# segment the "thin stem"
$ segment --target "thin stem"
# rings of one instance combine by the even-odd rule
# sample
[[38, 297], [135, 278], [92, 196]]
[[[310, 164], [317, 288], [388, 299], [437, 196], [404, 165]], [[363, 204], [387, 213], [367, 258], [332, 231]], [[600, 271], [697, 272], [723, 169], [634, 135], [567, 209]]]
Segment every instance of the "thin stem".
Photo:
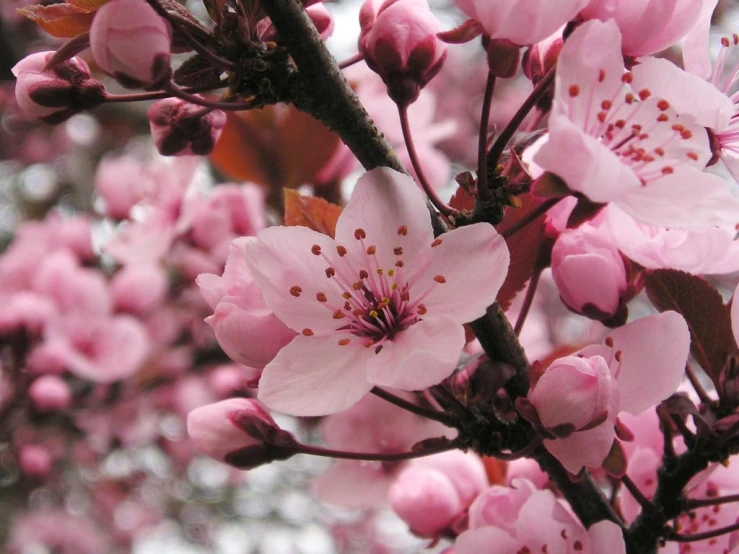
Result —
[[[173, 95], [168, 91], [157, 91], [155, 92], [148, 92], [124, 94], [106, 94], [105, 98], [105, 102], [112, 103], [135, 102], [141, 101], [156, 100], [170, 97]], [[206, 86], [182, 88], [182, 90], [188, 93], [196, 93], [209, 91], [224, 87], [227, 83], [223, 81], [216, 86]]]
[[482, 201], [489, 201], [491, 197], [491, 193], [488, 188], [487, 177], [488, 172], [487, 155], [487, 148], [489, 121], [490, 117], [491, 104], [496, 82], [496, 76], [489, 71], [482, 105], [479, 131], [478, 142], [477, 192], [478, 198]]
[[641, 506], [643, 510], [654, 511], [654, 506], [650, 499], [647, 498], [636, 485], [627, 475], [621, 476], [621, 481], [628, 490]]
[[508, 453], [497, 452], [492, 454], [492, 456], [503, 461], [514, 461], [528, 456], [532, 453], [542, 444], [543, 440], [542, 436], [536, 436], [531, 442], [519, 450]]
[[454, 441], [440, 441], [439, 443], [427, 447], [409, 451], [397, 453], [361, 453], [336, 450], [316, 446], [301, 444], [298, 445], [299, 453], [339, 459], [392, 462], [413, 459], [427, 456], [459, 448]]
[[674, 460], [677, 456], [674, 448], [671, 421], [666, 413], [658, 408], [657, 412], [660, 422], [660, 429], [664, 437], [663, 442], [664, 443], [663, 450], [663, 458], [670, 460]]
[[230, 70], [237, 70], [236, 64], [219, 56], [209, 49], [192, 36], [182, 25], [180, 18], [173, 17], [171, 13], [156, 0], [146, 0], [158, 14], [170, 23], [173, 29], [174, 33], [182, 38], [198, 53], [219, 67]]
[[458, 215], [458, 211], [448, 205], [440, 199], [435, 191], [428, 182], [424, 174], [414, 146], [408, 118], [408, 114], [407, 105], [398, 106], [402, 132], [406, 145], [410, 160], [420, 184], [429, 199], [439, 212], [446, 217], [454, 217]]
[[188, 92], [171, 81], [164, 85], [165, 90], [174, 96], [191, 103], [208, 108], [217, 109], [227, 111], [242, 111], [252, 109], [254, 106], [247, 102], [234, 102], [212, 101], [195, 95]]
[[547, 91], [554, 80], [556, 72], [556, 65], [554, 65], [534, 88], [531, 93], [498, 136], [487, 156], [487, 164], [494, 167], [498, 162], [508, 143], [530, 111]]
[[686, 499], [684, 502], [685, 509], [690, 510], [703, 507], [724, 504], [734, 502], [739, 502], [739, 494], [727, 496], [702, 499]]
[[706, 532], [687, 535], [681, 535], [668, 528], [664, 538], [669, 541], [680, 542], [695, 542], [710, 539], [734, 532], [739, 530], [739, 523], [735, 523], [735, 524], [721, 528]]
[[695, 372], [689, 363], [686, 363], [685, 372], [688, 379], [698, 395], [701, 401], [706, 404], [711, 404], [713, 401], [700, 383]]
[[451, 424], [451, 419], [448, 414], [427, 409], [397, 396], [378, 387], [374, 387], [370, 392], [378, 397], [403, 409], [428, 419], [434, 420], [447, 425]]
[[562, 199], [560, 198], [549, 198], [541, 203], [528, 214], [519, 221], [501, 233], [504, 238], [508, 239], [534, 221], [553, 207]]
[[364, 55], [359, 51], [358, 53], [338, 63], [339, 69], [343, 70], [363, 60], [364, 60]]
[[534, 298], [541, 274], [542, 274], [542, 269], [537, 268], [533, 273], [529, 282], [520, 312], [515, 324], [514, 329], [516, 336], [519, 336], [531, 307], [533, 303]]

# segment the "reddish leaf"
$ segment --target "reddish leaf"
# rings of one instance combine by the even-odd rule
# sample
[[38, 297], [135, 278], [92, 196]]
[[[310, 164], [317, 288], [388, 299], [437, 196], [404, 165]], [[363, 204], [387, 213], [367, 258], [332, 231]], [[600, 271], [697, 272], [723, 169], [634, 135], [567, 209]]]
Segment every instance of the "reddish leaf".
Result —
[[89, 12], [93, 12], [99, 9], [101, 6], [110, 1], [111, 0], [67, 0], [67, 3], [87, 11]]
[[266, 107], [262, 109], [228, 114], [228, 121], [211, 157], [214, 164], [232, 179], [253, 181], [276, 190], [283, 188], [295, 188], [310, 181], [326, 163], [339, 145], [339, 138], [319, 121], [291, 106], [280, 105]]
[[702, 278], [682, 271], [671, 269], [659, 269], [645, 272], [645, 288], [650, 301], [660, 311], [673, 310], [683, 315], [689, 327], [691, 336], [691, 352], [693, 356], [714, 382], [718, 384], [718, 377], [729, 355], [734, 350], [734, 342], [729, 311], [724, 304], [721, 296], [715, 288]]
[[449, 205], [454, 208], [460, 211], [465, 211], [472, 213], [475, 207], [476, 199], [474, 195], [469, 193], [463, 186], [459, 186], [457, 190], [450, 200]]
[[[540, 258], [541, 250], [545, 238], [544, 233], [545, 214], [542, 215], [514, 234], [506, 242], [510, 251], [511, 259], [507, 276], [498, 294], [497, 300], [504, 311], [508, 309], [516, 295], [523, 290], [530, 278]], [[498, 228], [499, 233], [503, 233], [514, 225], [534, 209], [542, 201], [533, 199], [530, 194], [518, 196], [522, 202], [522, 206], [516, 209], [510, 208], [506, 211], [505, 218]]]
[[32, 5], [19, 9], [19, 13], [37, 24], [45, 31], [55, 37], [64, 38], [71, 38], [88, 32], [95, 13], [70, 4], [54, 4], [49, 6], [37, 5]]
[[285, 209], [284, 224], [288, 226], [304, 226], [333, 238], [337, 220], [342, 211], [342, 207], [317, 197], [302, 196], [297, 191], [290, 189], [284, 189], [284, 205]]

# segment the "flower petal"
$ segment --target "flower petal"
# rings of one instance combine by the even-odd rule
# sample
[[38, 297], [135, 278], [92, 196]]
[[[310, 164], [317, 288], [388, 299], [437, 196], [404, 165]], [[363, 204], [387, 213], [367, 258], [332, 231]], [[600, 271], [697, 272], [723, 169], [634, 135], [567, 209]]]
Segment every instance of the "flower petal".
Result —
[[591, 540], [591, 552], [608, 552], [614, 554], [626, 554], [625, 545], [621, 528], [613, 522], [604, 520], [596, 523], [587, 530]]
[[407, 329], [399, 333], [390, 341], [385, 342], [381, 351], [377, 355], [372, 348], [367, 349], [370, 355], [367, 365], [367, 379], [374, 384], [405, 390], [419, 390], [437, 384], [452, 373], [455, 368], [465, 341], [463, 326], [456, 319], [443, 316], [425, 318]]
[[[287, 326], [298, 332], [309, 329], [315, 334], [332, 332], [338, 327], [332, 316], [335, 304], [342, 305], [341, 291], [334, 280], [326, 276], [326, 268], [335, 265], [331, 261], [336, 254], [334, 241], [329, 237], [304, 227], [272, 227], [259, 232], [257, 240], [245, 244], [247, 263], [255, 280], [263, 292], [265, 302]], [[316, 295], [322, 291], [330, 301], [319, 302]], [[322, 255], [315, 255], [311, 250], [318, 245]]]
[[734, 292], [732, 299], [731, 310], [730, 314], [731, 316], [732, 328], [733, 334], [737, 345], [739, 345], [739, 287], [738, 285]]
[[615, 435], [613, 418], [612, 418], [590, 430], [577, 432], [566, 438], [562, 439], [544, 441], [545, 448], [557, 459], [568, 472], [576, 475], [584, 467], [596, 468], [600, 466], [610, 451]]
[[[357, 249], [351, 247], [356, 244], [355, 231], [359, 229], [366, 231], [365, 244], [377, 246], [376, 257], [380, 268], [392, 268], [397, 258], [393, 250], [400, 246], [406, 254], [414, 255], [427, 249], [433, 238], [430, 216], [423, 193], [409, 176], [384, 167], [370, 170], [360, 178], [350, 200], [338, 219], [335, 236], [337, 243], [349, 248], [350, 252]], [[363, 253], [359, 256], [360, 267], [366, 264], [367, 255]]]
[[362, 398], [373, 386], [366, 378], [365, 367], [367, 355], [374, 355], [372, 351], [359, 345], [338, 346], [336, 336], [322, 337], [308, 337], [299, 335], [279, 352], [273, 361], [266, 366], [259, 383], [259, 399], [271, 409], [295, 416], [315, 416], [332, 414], [351, 406]]
[[649, 224], [666, 227], [697, 227], [711, 225], [735, 225], [739, 216], [739, 197], [732, 194], [728, 182], [720, 177], [689, 166], [681, 166], [678, 170], [644, 186], [630, 191], [621, 199], [616, 201], [618, 206], [634, 218]]
[[[493, 303], [506, 277], [510, 256], [504, 239], [488, 224], [478, 223], [450, 231], [437, 239], [439, 244], [432, 249], [430, 262], [415, 278], [412, 285], [411, 301], [418, 301], [418, 290], [422, 296], [425, 291], [430, 291], [421, 301], [433, 316], [444, 315], [462, 323], [471, 321], [483, 315], [487, 306]], [[439, 277], [444, 279], [443, 283], [439, 282]]]
[[595, 202], [606, 202], [618, 200], [630, 192], [640, 188], [640, 183], [635, 173], [628, 168], [616, 154], [596, 139], [587, 135], [565, 117], [552, 115], [549, 121], [549, 138], [534, 157], [534, 162], [543, 168], [555, 174], [565, 181], [569, 188], [582, 193]]
[[613, 341], [615, 351], [621, 350], [621, 363], [616, 375], [621, 395], [620, 410], [636, 415], [663, 400], [675, 392], [683, 377], [690, 346], [690, 335], [687, 324], [681, 315], [671, 310], [663, 313], [643, 317], [609, 333]]
[[489, 552], [491, 545], [494, 545], [495, 552], [499, 554], [512, 554], [516, 552], [521, 545], [505, 531], [496, 527], [482, 527], [482, 528], [466, 531], [459, 536], [455, 543], [454, 548], [455, 554], [479, 554], [485, 552]]

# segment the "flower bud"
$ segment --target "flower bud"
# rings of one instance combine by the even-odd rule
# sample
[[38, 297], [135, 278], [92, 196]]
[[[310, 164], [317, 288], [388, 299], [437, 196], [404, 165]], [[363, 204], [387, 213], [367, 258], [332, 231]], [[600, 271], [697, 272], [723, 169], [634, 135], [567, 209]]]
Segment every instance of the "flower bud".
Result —
[[152, 265], [135, 265], [123, 268], [115, 275], [110, 284], [110, 288], [116, 308], [134, 314], [143, 314], [150, 311], [161, 303], [167, 291], [167, 275], [161, 267]]
[[145, 88], [155, 86], [168, 79], [171, 74], [170, 62], [171, 40], [171, 31], [168, 23], [144, 0], [111, 0], [103, 5], [96, 13], [90, 29], [90, 45], [93, 56], [100, 67], [127, 88]]
[[157, 149], [163, 156], [206, 155], [212, 151], [226, 123], [226, 115], [223, 111], [204, 108], [177, 98], [167, 98], [151, 105], [147, 111], [151, 132]]
[[563, 302], [573, 311], [603, 322], [607, 325], [617, 326], [624, 324], [627, 314], [626, 302], [634, 293], [627, 280], [627, 269], [623, 258], [618, 250], [603, 232], [589, 225], [584, 225], [577, 229], [565, 232], [557, 240], [552, 251], [552, 274]]
[[382, 77], [388, 89], [389, 96], [398, 104], [402, 106], [410, 104], [416, 100], [421, 90], [440, 70], [446, 57], [446, 45], [436, 36], [441, 30], [440, 24], [429, 8], [425, 0], [366, 0], [360, 11], [360, 25], [359, 50], [364, 55], [367, 65]]
[[50, 412], [62, 410], [68, 406], [71, 399], [71, 392], [69, 387], [65, 381], [60, 377], [56, 375], [43, 375], [35, 380], [29, 388], [28, 395], [34, 407], [41, 412]]
[[53, 124], [61, 123], [79, 111], [95, 107], [104, 101], [106, 92], [103, 84], [99, 81], [91, 78], [89, 68], [83, 60], [74, 57], [47, 71], [44, 67], [54, 55], [53, 50], [29, 55], [13, 67], [12, 71], [17, 79], [15, 90], [16, 101], [22, 110], [29, 116]]
[[22, 447], [18, 454], [18, 464], [21, 471], [26, 476], [38, 479], [43, 479], [47, 477], [51, 470], [53, 461], [49, 451], [45, 448], [39, 445], [28, 444]]
[[296, 443], [291, 434], [280, 429], [274, 421], [265, 407], [258, 400], [243, 398], [233, 398], [198, 408], [189, 413], [187, 420], [188, 433], [198, 449], [209, 457], [242, 469], [249, 469], [277, 460], [287, 459], [297, 452]]
[[554, 438], [565, 438], [578, 431], [590, 428], [603, 422], [608, 416], [615, 417], [618, 403], [618, 386], [611, 374], [609, 366], [601, 356], [588, 357], [568, 356], [557, 360], [549, 367], [532, 388], [527, 398], [536, 411], [540, 430]]

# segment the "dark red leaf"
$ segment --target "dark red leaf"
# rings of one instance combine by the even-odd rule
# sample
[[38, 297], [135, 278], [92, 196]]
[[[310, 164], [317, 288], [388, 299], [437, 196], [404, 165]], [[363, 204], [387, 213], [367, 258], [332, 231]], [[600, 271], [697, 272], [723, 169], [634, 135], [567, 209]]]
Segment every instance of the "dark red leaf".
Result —
[[659, 269], [645, 272], [645, 286], [648, 297], [659, 311], [673, 310], [683, 315], [689, 327], [691, 336], [691, 354], [716, 384], [718, 384], [718, 376], [734, 346], [730, 315], [718, 291], [703, 278], [682, 271], [671, 269]]

